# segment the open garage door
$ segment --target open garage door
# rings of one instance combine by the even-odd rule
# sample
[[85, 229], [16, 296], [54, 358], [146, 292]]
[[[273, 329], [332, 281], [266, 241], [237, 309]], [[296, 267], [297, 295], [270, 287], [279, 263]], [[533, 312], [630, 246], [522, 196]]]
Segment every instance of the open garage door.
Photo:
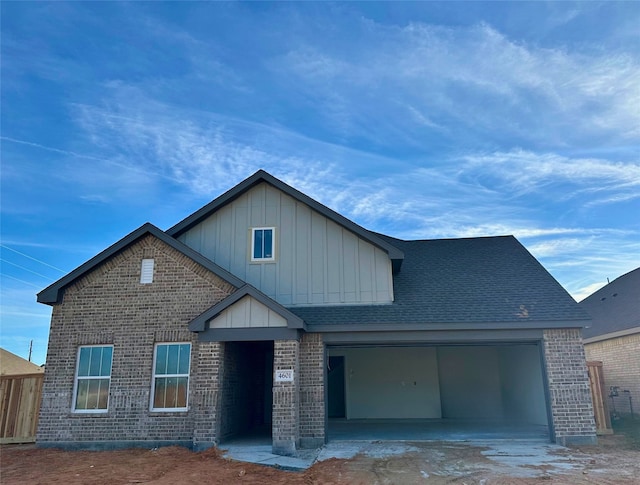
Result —
[[[549, 438], [549, 421], [539, 345], [532, 343], [487, 345], [463, 344], [428, 346], [343, 346], [329, 347], [327, 362], [334, 365], [327, 373], [327, 409], [333, 411], [328, 420], [328, 439], [444, 439], [539, 438]], [[336, 417], [336, 412], [344, 406], [344, 418]], [[344, 395], [340, 394], [340, 381], [343, 380]]]

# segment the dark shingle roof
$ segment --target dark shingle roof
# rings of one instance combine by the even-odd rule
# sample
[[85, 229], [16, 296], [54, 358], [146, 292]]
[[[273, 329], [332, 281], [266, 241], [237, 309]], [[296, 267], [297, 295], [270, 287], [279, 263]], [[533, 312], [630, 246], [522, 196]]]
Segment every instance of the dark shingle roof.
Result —
[[583, 330], [583, 337], [589, 338], [638, 327], [640, 327], [640, 267], [630, 272], [617, 278], [579, 303], [579, 305], [591, 315], [592, 319], [591, 325]]
[[563, 288], [513, 236], [478, 238], [404, 241], [380, 235], [406, 254], [402, 271], [394, 276], [394, 303], [389, 305], [372, 305], [293, 307], [291, 311], [303, 318], [312, 330], [314, 325], [363, 324], [484, 324], [510, 323], [509, 328], [540, 327], [542, 322], [573, 322], [572, 326], [582, 326], [590, 318]]
[[342, 329], [353, 329], [354, 325], [366, 330], [390, 326], [397, 328], [403, 325], [426, 325], [434, 329], [439, 325], [453, 329], [480, 328], [533, 328], [582, 326], [589, 321], [589, 316], [525, 248], [512, 236], [480, 238], [404, 241], [369, 231], [261, 170], [165, 232], [150, 224], [144, 225], [96, 256], [38, 294], [38, 302], [50, 304], [60, 303], [65, 287], [144, 235], [150, 233], [215, 273], [236, 287], [241, 288], [246, 284], [175, 238], [255, 185], [265, 182], [279, 189], [385, 251], [392, 262], [395, 302], [387, 305], [351, 305], [292, 307], [288, 309], [303, 320], [309, 330], [324, 331], [342, 324]]

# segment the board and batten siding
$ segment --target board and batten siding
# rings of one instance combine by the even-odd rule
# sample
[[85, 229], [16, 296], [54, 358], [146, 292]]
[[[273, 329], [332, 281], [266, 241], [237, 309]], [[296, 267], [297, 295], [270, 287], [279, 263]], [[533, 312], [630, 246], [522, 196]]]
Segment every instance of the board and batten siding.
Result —
[[228, 308], [223, 311], [209, 323], [211, 328], [241, 328], [250, 327], [254, 328], [263, 327], [287, 327], [287, 321], [281, 316], [260, 302], [250, 296], [246, 296]]
[[[389, 303], [393, 301], [392, 266], [387, 253], [286, 194], [266, 183], [254, 187], [180, 236], [179, 240], [282, 304], [287, 306], [325, 304]], [[275, 227], [275, 262], [250, 262], [250, 229], [255, 227]]]

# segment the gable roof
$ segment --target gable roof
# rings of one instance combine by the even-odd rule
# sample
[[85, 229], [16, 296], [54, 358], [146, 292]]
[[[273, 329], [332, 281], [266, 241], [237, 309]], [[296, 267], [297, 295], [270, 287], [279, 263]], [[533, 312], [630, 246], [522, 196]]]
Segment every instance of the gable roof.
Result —
[[[285, 318], [290, 330], [333, 331], [424, 329], [432, 330], [501, 329], [527, 329], [583, 327], [590, 322], [590, 317], [546, 270], [513, 236], [405, 241], [366, 230], [261, 170], [164, 233], [148, 222], [38, 294], [38, 302], [52, 304], [60, 302], [65, 288], [106, 260], [147, 234], [151, 234], [216, 274], [237, 288], [234, 293], [190, 322], [191, 330], [207, 333], [206, 322], [245, 296], [251, 296]], [[176, 239], [182, 233], [257, 184], [268, 183], [323, 214], [364, 239], [387, 251], [394, 264], [394, 301], [390, 304], [292, 307], [286, 308]], [[406, 262], [401, 273], [397, 271], [404, 258]]]
[[579, 305], [592, 316], [592, 324], [583, 330], [583, 337], [587, 339], [640, 327], [640, 267], [617, 278], [580, 302]]
[[4, 376], [9, 375], [17, 375], [40, 374], [44, 373], [44, 368], [14, 354], [4, 349], [0, 348], [0, 375]]
[[305, 320], [310, 331], [343, 331], [360, 329], [383, 330], [410, 328], [441, 329], [498, 328], [513, 329], [567, 327], [581, 327], [588, 323], [589, 316], [545, 269], [513, 236], [455, 239], [404, 241], [380, 236], [392, 240], [406, 255], [402, 273], [394, 276], [394, 303], [387, 305], [371, 305], [291, 307], [291, 311]]
[[[278, 314], [286, 320], [288, 328], [296, 329], [300, 329], [304, 328], [304, 321], [287, 309], [251, 285], [246, 284], [223, 300], [214, 305], [208, 309], [189, 323], [189, 331], [200, 332], [205, 331], [207, 322], [214, 318], [223, 311], [242, 299], [246, 296], [250, 296]], [[251, 327], [247, 330], [253, 330]]]
[[262, 169], [254, 174], [166, 231], [168, 235], [176, 238], [205, 219], [220, 208], [231, 202], [255, 186], [263, 182], [269, 184], [285, 193], [296, 200], [304, 204], [363, 239], [385, 251], [392, 261], [394, 272], [399, 271], [404, 257], [403, 252], [387, 240], [380, 237], [299, 191], [279, 180]]
[[64, 289], [117, 253], [134, 243], [147, 234], [151, 234], [165, 243], [201, 265], [237, 288], [246, 285], [243, 281], [176, 239], [169, 236], [151, 223], [146, 223], [140, 227], [54, 283], [37, 294], [37, 302], [53, 305], [61, 301]]

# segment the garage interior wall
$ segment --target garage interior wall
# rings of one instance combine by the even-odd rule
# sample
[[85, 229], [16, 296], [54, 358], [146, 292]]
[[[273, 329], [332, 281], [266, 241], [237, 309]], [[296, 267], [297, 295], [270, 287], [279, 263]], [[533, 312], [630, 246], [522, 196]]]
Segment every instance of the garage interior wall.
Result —
[[500, 362], [501, 387], [505, 417], [510, 420], [546, 425], [548, 421], [539, 348], [532, 345], [522, 345], [520, 346], [510, 346], [498, 347]]
[[492, 419], [547, 425], [547, 412], [539, 350], [537, 345], [456, 345], [452, 346], [329, 348], [328, 355], [345, 357], [346, 419], [421, 419], [440, 418], [463, 419]]
[[441, 384], [442, 404], [442, 418], [462, 419], [471, 418], [498, 419], [503, 416], [503, 411], [499, 365], [499, 356], [496, 347], [442, 347], [437, 349], [438, 359], [438, 370]]
[[438, 378], [435, 348], [392, 348], [362, 348], [342, 349], [337, 352], [331, 351], [330, 355], [344, 355], [345, 362], [346, 419], [366, 419], [371, 418], [382, 419], [391, 417], [404, 418], [441, 418]]

